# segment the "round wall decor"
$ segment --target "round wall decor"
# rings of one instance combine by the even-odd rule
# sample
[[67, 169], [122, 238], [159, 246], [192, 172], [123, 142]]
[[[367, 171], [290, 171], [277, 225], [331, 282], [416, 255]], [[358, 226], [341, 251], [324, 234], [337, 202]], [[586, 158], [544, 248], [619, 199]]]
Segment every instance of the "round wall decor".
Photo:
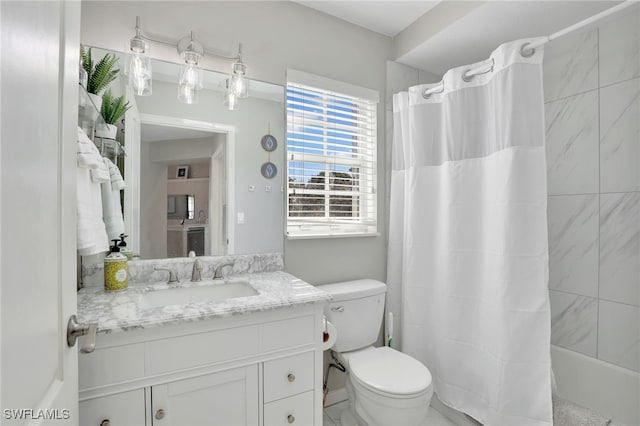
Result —
[[268, 152], [270, 152], [274, 151], [277, 147], [277, 142], [276, 138], [272, 135], [270, 134], [266, 134], [268, 135], [263, 136], [261, 140], [261, 144], [263, 149]]
[[277, 174], [277, 168], [275, 164], [271, 162], [266, 162], [262, 164], [261, 168], [261, 172], [262, 176], [268, 179], [270, 179], [276, 176]]

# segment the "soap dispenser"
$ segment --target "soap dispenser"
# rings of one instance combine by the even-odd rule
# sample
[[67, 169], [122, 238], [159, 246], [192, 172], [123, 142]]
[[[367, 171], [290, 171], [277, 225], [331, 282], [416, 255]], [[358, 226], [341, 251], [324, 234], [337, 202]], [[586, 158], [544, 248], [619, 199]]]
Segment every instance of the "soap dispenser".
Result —
[[110, 248], [110, 253], [104, 260], [104, 287], [105, 291], [109, 292], [122, 290], [127, 288], [128, 284], [128, 260], [126, 256], [121, 253], [118, 244], [119, 240], [114, 238], [113, 244]]
[[133, 252], [127, 246], [125, 239], [128, 236], [123, 233], [124, 234], [120, 234], [120, 241], [118, 245], [118, 246], [120, 253], [127, 257], [128, 260], [132, 260], [133, 256]]

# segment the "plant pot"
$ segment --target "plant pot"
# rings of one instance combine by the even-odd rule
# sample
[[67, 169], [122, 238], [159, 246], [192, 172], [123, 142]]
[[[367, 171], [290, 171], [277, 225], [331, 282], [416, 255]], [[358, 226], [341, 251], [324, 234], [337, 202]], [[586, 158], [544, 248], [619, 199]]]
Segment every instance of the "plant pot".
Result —
[[117, 126], [109, 124], [106, 124], [102, 125], [98, 125], [95, 131], [95, 135], [98, 137], [111, 139], [115, 139], [117, 134]]
[[88, 93], [89, 96], [91, 100], [96, 108], [98, 112], [100, 112], [102, 104], [102, 96], [91, 93]]

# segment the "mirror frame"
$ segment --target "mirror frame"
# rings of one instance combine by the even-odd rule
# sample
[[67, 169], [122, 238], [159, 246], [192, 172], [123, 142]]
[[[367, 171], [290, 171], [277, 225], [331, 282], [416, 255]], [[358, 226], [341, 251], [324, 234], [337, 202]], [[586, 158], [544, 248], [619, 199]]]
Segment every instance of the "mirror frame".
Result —
[[[225, 146], [226, 210], [223, 220], [223, 225], [226, 229], [227, 240], [226, 245], [226, 254], [235, 254], [235, 233], [232, 220], [235, 216], [235, 136], [237, 131], [236, 126], [154, 114], [139, 113], [140, 122], [131, 127], [137, 129], [138, 135], [137, 139], [133, 132], [125, 133], [125, 144], [127, 151], [125, 158], [125, 174], [129, 174], [130, 179], [127, 183], [124, 200], [125, 226], [125, 234], [129, 235], [132, 242], [132, 251], [140, 252], [140, 164], [141, 123], [170, 127], [184, 128], [204, 131], [226, 135]], [[211, 213], [211, 206], [214, 201], [210, 199], [209, 204]], [[213, 249], [213, 239], [211, 239], [211, 249]], [[127, 87], [127, 96], [130, 91]]]

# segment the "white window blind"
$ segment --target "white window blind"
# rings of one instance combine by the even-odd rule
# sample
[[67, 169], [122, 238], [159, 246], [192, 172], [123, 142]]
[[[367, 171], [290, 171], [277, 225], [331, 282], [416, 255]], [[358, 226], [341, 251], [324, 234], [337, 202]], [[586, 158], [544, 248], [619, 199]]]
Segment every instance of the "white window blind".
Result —
[[[376, 160], [377, 134], [376, 112], [377, 99], [372, 96], [368, 99], [308, 85], [291, 79], [291, 73], [288, 73], [287, 92], [287, 180], [288, 184], [287, 221], [287, 236], [292, 237], [320, 237], [376, 234], [377, 230]], [[350, 86], [335, 81], [334, 87], [344, 88]], [[312, 82], [330, 81], [316, 76]], [[357, 88], [356, 93], [366, 93], [367, 89]], [[303, 75], [299, 80], [311, 81]], [[297, 72], [294, 76], [299, 77], [302, 73]]]

